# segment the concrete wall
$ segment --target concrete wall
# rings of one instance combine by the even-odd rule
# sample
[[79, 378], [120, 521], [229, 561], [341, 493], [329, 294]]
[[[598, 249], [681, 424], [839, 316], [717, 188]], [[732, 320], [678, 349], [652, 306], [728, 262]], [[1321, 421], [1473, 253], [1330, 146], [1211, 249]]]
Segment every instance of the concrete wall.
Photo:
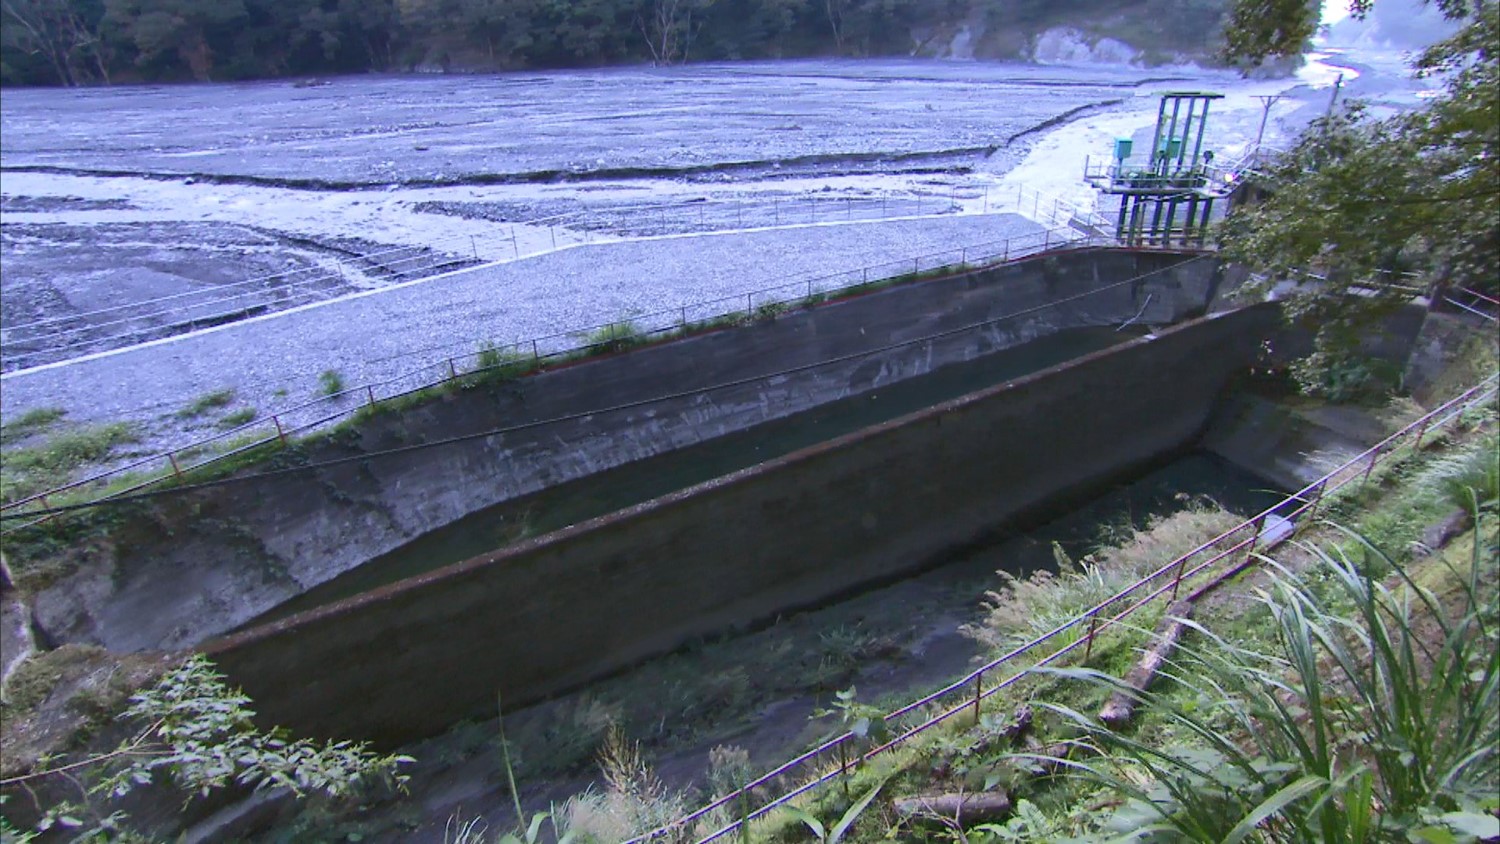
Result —
[[1279, 326], [1275, 308], [1259, 306], [1198, 321], [852, 434], [657, 500], [211, 644], [206, 650], [255, 700], [265, 719], [312, 734], [400, 741], [438, 732], [458, 718], [491, 708], [497, 691], [517, 706], [570, 687], [703, 635], [828, 598], [855, 585], [913, 569], [1005, 522], [1184, 446], [1198, 436], [1220, 391]]
[[[995, 269], [896, 287], [741, 328], [671, 342], [530, 377], [501, 387], [461, 391], [415, 410], [372, 421], [347, 437], [305, 450], [304, 460], [321, 461], [475, 433], [662, 396], [685, 394], [646, 406], [435, 448], [177, 497], [141, 513], [128, 535], [107, 550], [90, 549], [71, 578], [37, 591], [36, 621], [56, 642], [85, 641], [120, 650], [187, 647], [247, 622], [293, 596], [470, 513], [539, 489], [747, 427], [1072, 327], [1118, 324], [1134, 317], [1147, 324], [1169, 323], [1202, 311], [1221, 287], [1221, 272], [1214, 258], [1093, 249], [1046, 256]], [[828, 366], [743, 383], [707, 394], [689, 394], [707, 386], [751, 379], [1007, 316], [1014, 318], [924, 344], [904, 346]]]

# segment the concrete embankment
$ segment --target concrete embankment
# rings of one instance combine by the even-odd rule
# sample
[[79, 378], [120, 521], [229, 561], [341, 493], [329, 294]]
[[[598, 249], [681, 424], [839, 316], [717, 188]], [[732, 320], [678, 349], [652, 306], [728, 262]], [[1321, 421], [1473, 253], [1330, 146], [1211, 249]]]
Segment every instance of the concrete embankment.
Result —
[[827, 599], [862, 583], [892, 577], [981, 538], [1000, 524], [1099, 485], [1196, 440], [1228, 380], [1256, 360], [1264, 341], [1280, 329], [1275, 307], [1258, 306], [1199, 320], [818, 445], [728, 476], [493, 553], [212, 643], [206, 649], [257, 702], [265, 718], [311, 734], [366, 738], [392, 743], [437, 732], [454, 721], [492, 706], [497, 691], [517, 706], [587, 681], [697, 637]]
[[[696, 443], [1075, 327], [1170, 323], [1204, 309], [1221, 287], [1223, 273], [1212, 257], [1095, 249], [1052, 255], [1003, 267], [900, 286], [735, 329], [695, 336], [498, 385], [460, 391], [402, 414], [377, 417], [333, 440], [293, 450], [277, 461], [282, 468], [343, 458], [340, 464], [166, 497], [143, 507], [118, 540], [80, 553], [68, 578], [34, 590], [37, 623], [54, 641], [89, 641], [117, 650], [185, 647], [234, 628], [311, 588], [471, 513], [534, 491]], [[519, 428], [564, 416], [568, 421]], [[419, 447], [437, 440], [455, 440], [440, 447]], [[414, 450], [362, 459], [407, 446]]]

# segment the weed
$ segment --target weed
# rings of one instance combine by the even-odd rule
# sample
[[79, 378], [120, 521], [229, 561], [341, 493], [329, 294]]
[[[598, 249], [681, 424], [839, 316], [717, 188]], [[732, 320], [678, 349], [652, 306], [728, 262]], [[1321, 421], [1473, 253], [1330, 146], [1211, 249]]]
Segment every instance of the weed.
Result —
[[345, 383], [342, 375], [337, 370], [326, 370], [319, 375], [319, 391], [322, 396], [334, 396], [344, 391]]
[[583, 340], [590, 352], [596, 354], [607, 353], [626, 349], [644, 342], [645, 336], [639, 327], [629, 320], [609, 324], [585, 334]]
[[177, 418], [189, 419], [201, 416], [212, 410], [225, 407], [233, 401], [236, 392], [232, 389], [223, 389], [201, 395], [176, 413]]
[[789, 302], [769, 302], [756, 307], [754, 318], [760, 321], [773, 321], [779, 316], [791, 310], [792, 306]]
[[[617, 728], [611, 728], [597, 757], [606, 788], [602, 791], [588, 791], [569, 800], [561, 810], [566, 817], [565, 828], [583, 844], [605, 844], [626, 840], [636, 835], [667, 825], [685, 814], [686, 799], [682, 793], [668, 790], [643, 759], [638, 743], [627, 741]], [[685, 830], [676, 835], [657, 839], [666, 842], [681, 841]]]
[[13, 422], [0, 426], [0, 445], [8, 445], [44, 431], [67, 415], [65, 409], [54, 407], [41, 407], [27, 411]]
[[58, 485], [83, 465], [104, 461], [118, 445], [138, 441], [139, 437], [133, 425], [126, 423], [115, 423], [76, 429], [54, 436], [39, 446], [13, 449], [7, 453], [0, 469], [0, 500], [13, 501]]
[[230, 430], [248, 424], [257, 418], [259, 412], [254, 408], [244, 408], [224, 416], [215, 423], [215, 427], [221, 430]]

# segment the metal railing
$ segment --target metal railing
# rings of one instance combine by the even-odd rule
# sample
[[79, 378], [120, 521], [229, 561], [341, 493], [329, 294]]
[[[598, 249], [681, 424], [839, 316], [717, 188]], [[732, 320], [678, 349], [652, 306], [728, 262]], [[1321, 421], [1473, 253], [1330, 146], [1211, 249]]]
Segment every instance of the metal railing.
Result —
[[[830, 274], [793, 280], [755, 290], [504, 344], [490, 344], [485, 336], [460, 339], [446, 347], [428, 348], [411, 355], [439, 353], [461, 347], [469, 351], [444, 356], [391, 378], [365, 383], [288, 407], [245, 424], [0, 506], [0, 519], [23, 518], [27, 510], [50, 510], [54, 499], [69, 495], [68, 504], [92, 503], [137, 492], [271, 444], [287, 445], [292, 437], [324, 429], [358, 412], [378, 409], [385, 402], [506, 367], [540, 368], [550, 362], [725, 322], [744, 322], [772, 316], [793, 306], [851, 293], [863, 287], [923, 273], [952, 272], [1004, 263], [1052, 250], [1108, 245], [1108, 239], [1084, 236], [1069, 226]], [[0, 536], [33, 526], [50, 517], [44, 517], [0, 531]]]
[[[1258, 551], [1288, 536], [1298, 525], [1311, 524], [1327, 498], [1350, 484], [1367, 482], [1376, 465], [1407, 446], [1418, 451], [1427, 436], [1447, 426], [1471, 408], [1494, 401], [1500, 391], [1500, 374], [1496, 374], [1410, 423], [1278, 503], [1133, 582], [1071, 620], [1004, 653], [955, 682], [889, 713], [885, 722], [896, 725], [908, 717], [920, 717], [929, 706], [940, 710], [882, 744], [866, 749], [861, 738], [849, 731], [836, 736], [680, 819], [625, 842], [636, 844], [687, 834], [701, 821], [731, 813], [736, 818], [698, 839], [699, 844], [716, 841], [797, 798], [850, 773], [852, 769], [967, 711], [978, 721], [984, 701], [1022, 680], [1028, 669], [1052, 664], [1082, 649], [1086, 659], [1096, 638], [1140, 609], [1164, 597], [1171, 602], [1191, 579], [1198, 594], [1253, 565]], [[749, 808], [759, 792], [779, 787], [780, 794]], [[1049, 643], [1057, 646], [1041, 656]]]

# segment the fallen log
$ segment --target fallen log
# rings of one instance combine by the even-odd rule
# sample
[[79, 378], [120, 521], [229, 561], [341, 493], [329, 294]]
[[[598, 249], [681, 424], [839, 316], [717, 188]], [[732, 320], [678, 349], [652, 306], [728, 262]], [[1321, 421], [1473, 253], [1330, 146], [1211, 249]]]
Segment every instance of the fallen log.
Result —
[[924, 795], [897, 799], [892, 803], [897, 816], [908, 822], [949, 826], [956, 824], [961, 828], [976, 824], [1003, 820], [1010, 815], [1013, 805], [1008, 793], [999, 789], [991, 791]]
[[1189, 601], [1177, 601], [1169, 606], [1166, 615], [1154, 633], [1155, 642], [1125, 677], [1123, 682], [1131, 691], [1120, 690], [1113, 693], [1099, 713], [1100, 721], [1112, 728], [1118, 728], [1130, 722], [1140, 701], [1139, 693], [1148, 689], [1188, 628], [1183, 620], [1191, 617], [1194, 605]]

